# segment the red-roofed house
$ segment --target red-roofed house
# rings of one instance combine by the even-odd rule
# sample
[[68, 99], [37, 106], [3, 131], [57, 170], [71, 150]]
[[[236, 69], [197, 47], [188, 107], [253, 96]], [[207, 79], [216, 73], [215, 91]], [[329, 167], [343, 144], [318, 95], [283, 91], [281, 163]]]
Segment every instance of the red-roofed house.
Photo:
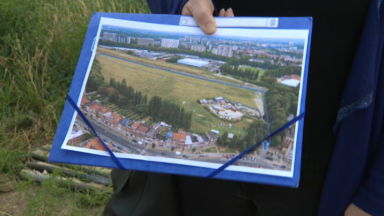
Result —
[[74, 128], [71, 133], [69, 135], [67, 144], [70, 145], [74, 145], [82, 142], [83, 140], [84, 132], [83, 134], [82, 130], [76, 130], [78, 129], [74, 130]]
[[93, 102], [93, 105], [92, 103], [90, 107], [89, 105], [88, 111], [96, 115], [103, 107], [102, 105], [95, 102]]
[[135, 130], [140, 126], [140, 123], [138, 122], [136, 122], [132, 124], [131, 127], [134, 131]]
[[111, 113], [111, 115], [107, 117], [106, 116], [106, 121], [107, 121], [109, 125], [111, 125], [116, 128], [118, 127], [118, 123], [123, 119], [120, 115], [114, 112], [115, 113]]
[[140, 123], [138, 122], [134, 122], [133, 124], [127, 127], [126, 128], [126, 132], [132, 135], [135, 135], [136, 131], [140, 125]]
[[136, 131], [135, 135], [140, 138], [143, 139], [144, 139], [146, 134], [149, 129], [149, 128], [143, 125], [140, 125], [136, 130]]
[[108, 118], [111, 116], [112, 112], [112, 111], [104, 107], [101, 109], [100, 108], [99, 115], [103, 121], [108, 122]]
[[91, 102], [85, 97], [83, 97], [81, 101], [81, 105], [80, 103], [82, 109], [86, 109], [86, 106], [85, 108], [86, 104], [87, 104]]
[[174, 133], [173, 136], [172, 141], [172, 145], [175, 145], [182, 148], [184, 147], [186, 139], [186, 133]]
[[[91, 149], [103, 151], [107, 151], [106, 150], [99, 139], [97, 138], [93, 138], [95, 139], [90, 140], [88, 144], [87, 143], [86, 148]], [[112, 146], [108, 145], [107, 145], [109, 149], [110, 148], [111, 150]]]
[[118, 128], [119, 126], [119, 122], [123, 120], [124, 119], [120, 116], [119, 116], [115, 118], [113, 123], [113, 127]]

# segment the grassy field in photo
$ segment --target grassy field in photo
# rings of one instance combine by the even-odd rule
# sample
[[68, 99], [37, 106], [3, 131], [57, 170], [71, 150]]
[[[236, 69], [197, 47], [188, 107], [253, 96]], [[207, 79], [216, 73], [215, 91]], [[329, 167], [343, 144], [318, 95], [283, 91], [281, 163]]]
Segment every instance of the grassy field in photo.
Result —
[[194, 67], [190, 66], [185, 66], [177, 64], [173, 64], [171, 63], [158, 61], [147, 59], [126, 54], [121, 52], [110, 50], [103, 48], [98, 48], [96, 53], [102, 53], [110, 55], [131, 61], [137, 62], [143, 64], [150, 65], [170, 70], [180, 71], [209, 78], [212, 78], [226, 82], [238, 85], [240, 85], [244, 82], [238, 80], [230, 79], [228, 78], [215, 76], [212, 72]]
[[[107, 82], [113, 77], [116, 81], [121, 81], [126, 78], [127, 86], [131, 86], [136, 90], [141, 91], [143, 95], [147, 94], [149, 98], [156, 96], [160, 96], [164, 99], [179, 105], [187, 111], [194, 111], [192, 125], [190, 131], [199, 134], [204, 134], [212, 129], [216, 129], [222, 132], [226, 131], [230, 133], [239, 134], [244, 134], [244, 128], [248, 126], [251, 121], [245, 118], [236, 123], [232, 122], [232, 128], [228, 128], [229, 122], [224, 121], [205, 109], [201, 105], [197, 103], [197, 100], [224, 96], [230, 101], [235, 101], [253, 107], [257, 107], [255, 100], [255, 91], [253, 91], [219, 83], [215, 83], [208, 80], [203, 80], [191, 77], [133, 63], [106, 56], [100, 55], [96, 57], [101, 68], [101, 72]], [[179, 70], [183, 70], [184, 66], [178, 66]], [[226, 126], [220, 126], [220, 123], [226, 123]]]
[[[79, 57], [91, 17], [97, 12], [134, 13], [149, 13], [145, 0], [32, 0], [0, 0], [0, 7], [0, 201], [0, 215], [46, 216], [63, 215], [73, 216], [88, 215], [100, 215], [110, 195], [99, 192], [73, 190], [67, 185], [60, 184], [56, 177], [61, 178], [64, 173], [59, 170], [50, 178], [41, 184], [19, 179], [18, 175], [21, 169], [28, 169], [24, 162], [32, 160], [31, 152], [36, 148], [46, 144], [52, 144]], [[3, 185], [14, 185], [9, 192], [3, 194]]]

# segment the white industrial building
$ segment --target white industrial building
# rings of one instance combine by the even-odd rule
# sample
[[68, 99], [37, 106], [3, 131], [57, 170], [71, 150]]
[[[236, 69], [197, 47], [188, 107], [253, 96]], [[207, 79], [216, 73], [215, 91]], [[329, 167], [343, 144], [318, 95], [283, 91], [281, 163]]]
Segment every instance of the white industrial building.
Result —
[[178, 64], [182, 64], [186, 65], [191, 66], [202, 68], [204, 66], [208, 65], [209, 63], [208, 61], [204, 61], [195, 59], [183, 58], [185, 59], [181, 59], [177, 61]]
[[178, 48], [179, 44], [179, 40], [173, 39], [161, 39], [161, 47], [172, 48]]

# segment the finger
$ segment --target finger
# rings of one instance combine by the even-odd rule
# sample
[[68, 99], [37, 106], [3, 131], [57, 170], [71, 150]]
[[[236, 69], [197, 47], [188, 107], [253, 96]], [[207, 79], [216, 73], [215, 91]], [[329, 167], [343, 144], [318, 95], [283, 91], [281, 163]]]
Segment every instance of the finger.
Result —
[[216, 23], [212, 15], [214, 8], [212, 1], [208, 0], [201, 0], [199, 1], [189, 1], [185, 6], [185, 7], [194, 18], [197, 23], [203, 31], [207, 34], [213, 34], [216, 30]]
[[212, 12], [207, 8], [206, 8], [199, 10], [195, 10], [191, 11], [192, 15], [197, 23], [203, 31], [207, 34], [213, 34], [216, 30], [216, 23], [213, 17]]
[[226, 10], [224, 16], [227, 17], [234, 17], [234, 14], [232, 8], [230, 8]]
[[220, 10], [218, 16], [220, 17], [224, 17], [226, 12], [225, 12], [224, 8]]
[[190, 16], [191, 14], [188, 7], [188, 2], [183, 8], [181, 14], [181, 15], [185, 15]]

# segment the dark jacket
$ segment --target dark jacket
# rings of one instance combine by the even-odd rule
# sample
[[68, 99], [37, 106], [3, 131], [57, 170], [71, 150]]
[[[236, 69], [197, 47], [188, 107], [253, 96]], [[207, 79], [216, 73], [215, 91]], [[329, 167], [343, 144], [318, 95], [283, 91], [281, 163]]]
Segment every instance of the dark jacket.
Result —
[[[379, 34], [383, 31], [383, 18], [379, 16], [380, 11], [384, 16], [377, 0], [373, 0], [364, 35], [361, 41], [358, 54], [356, 53], [365, 22], [369, 9], [370, 1], [364, 0], [343, 1], [339, 0], [292, 0], [246, 1], [216, 0], [214, 4], [217, 9], [232, 7], [236, 16], [309, 16], [313, 17], [314, 22], [308, 83], [303, 148], [301, 179], [299, 188], [292, 192], [292, 199], [309, 199], [313, 202], [319, 203], [322, 196], [321, 205], [316, 205], [320, 215], [342, 215], [349, 203], [353, 202], [367, 212], [374, 215], [383, 215], [384, 197], [384, 147], [383, 126], [384, 98], [384, 83], [383, 66], [381, 65], [383, 45], [383, 36]], [[147, 0], [152, 13], [175, 14], [180, 14], [187, 0]], [[311, 197], [302, 196], [311, 190]], [[336, 135], [332, 129], [337, 121], [335, 128]], [[276, 194], [280, 190], [276, 187]]]

